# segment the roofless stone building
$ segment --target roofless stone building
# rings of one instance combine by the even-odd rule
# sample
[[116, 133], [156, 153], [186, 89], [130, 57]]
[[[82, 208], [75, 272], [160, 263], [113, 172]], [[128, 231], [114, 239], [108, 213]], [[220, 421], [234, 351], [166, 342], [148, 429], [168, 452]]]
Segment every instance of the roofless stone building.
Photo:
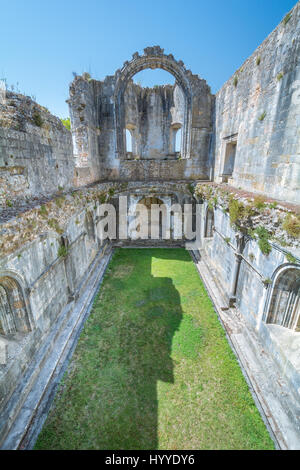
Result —
[[[175, 239], [172, 231], [169, 239], [141, 240], [128, 228], [128, 239], [117, 232], [114, 240], [102, 239], [99, 232], [100, 204], [112, 202], [120, 219], [118, 203], [119, 196], [127, 197], [129, 213], [134, 214], [137, 204], [164, 203], [169, 209], [174, 204], [192, 204], [194, 217], [197, 203], [201, 211], [201, 248], [191, 252], [234, 349], [247, 375], [260, 409], [280, 448], [300, 448], [300, 273], [299, 216], [300, 190], [299, 179], [300, 137], [300, 2], [294, 8], [216, 94], [212, 94], [206, 81], [193, 73], [159, 46], [147, 47], [142, 54], [136, 53], [114, 75], [98, 81], [85, 74], [75, 77], [70, 87], [71, 132], [55, 117], [28, 97], [0, 89], [0, 198], [1, 204], [0, 251], [0, 445], [4, 448], [26, 448], [32, 442], [52, 396], [53, 387], [63, 372], [98, 287], [114, 246], [184, 246], [184, 240]], [[148, 68], [162, 68], [175, 76], [175, 84], [148, 88], [135, 84], [132, 79], [137, 72]]]

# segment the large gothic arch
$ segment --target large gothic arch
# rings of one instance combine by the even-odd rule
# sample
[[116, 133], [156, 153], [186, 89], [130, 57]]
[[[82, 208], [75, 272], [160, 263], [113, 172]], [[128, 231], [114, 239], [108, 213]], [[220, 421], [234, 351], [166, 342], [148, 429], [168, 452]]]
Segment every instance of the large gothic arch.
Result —
[[192, 115], [192, 86], [191, 82], [192, 72], [186, 69], [182, 61], [176, 61], [172, 54], [165, 55], [164, 50], [158, 46], [144, 48], [144, 54], [140, 56], [138, 52], [134, 53], [130, 62], [126, 61], [123, 65], [122, 69], [117, 70], [115, 76], [116, 80], [114, 97], [115, 107], [115, 120], [116, 136], [117, 154], [120, 159], [124, 159], [126, 154], [125, 122], [124, 101], [124, 94], [128, 83], [134, 75], [143, 70], [149, 68], [153, 69], [160, 68], [172, 74], [175, 78], [177, 83], [182, 89], [185, 99], [185, 109], [184, 114], [182, 158], [189, 158], [190, 154]]

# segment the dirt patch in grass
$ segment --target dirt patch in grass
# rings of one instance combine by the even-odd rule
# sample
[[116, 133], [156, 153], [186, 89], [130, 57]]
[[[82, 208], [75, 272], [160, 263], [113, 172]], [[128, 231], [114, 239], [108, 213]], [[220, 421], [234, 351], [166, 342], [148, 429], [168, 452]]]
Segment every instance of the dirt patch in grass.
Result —
[[85, 325], [73, 357], [69, 372], [65, 375], [51, 411], [36, 444], [36, 449], [262, 449], [274, 449], [273, 444], [255, 405], [239, 366], [229, 346], [214, 309], [187, 251], [183, 249], [119, 249], [115, 253], [95, 302], [92, 313]]

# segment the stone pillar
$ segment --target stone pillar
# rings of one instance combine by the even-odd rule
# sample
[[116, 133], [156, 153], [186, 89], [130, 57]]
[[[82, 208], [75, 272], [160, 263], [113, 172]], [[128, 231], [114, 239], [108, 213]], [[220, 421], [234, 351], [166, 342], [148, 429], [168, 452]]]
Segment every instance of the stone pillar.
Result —
[[240, 265], [242, 260], [242, 254], [245, 244], [245, 236], [242, 234], [236, 234], [236, 238], [237, 248], [235, 254], [235, 261], [234, 265], [233, 270], [231, 285], [229, 297], [229, 307], [233, 307], [236, 301], [236, 294], [239, 276], [240, 269]]

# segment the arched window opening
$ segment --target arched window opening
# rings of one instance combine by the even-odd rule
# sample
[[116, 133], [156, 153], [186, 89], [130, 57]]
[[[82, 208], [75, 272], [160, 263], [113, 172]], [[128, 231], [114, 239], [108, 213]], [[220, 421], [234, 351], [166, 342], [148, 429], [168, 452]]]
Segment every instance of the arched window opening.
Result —
[[300, 331], [300, 269], [291, 268], [284, 271], [276, 280], [273, 288], [267, 319], [267, 323], [276, 324], [296, 331]]
[[212, 238], [213, 236], [214, 217], [214, 213], [213, 210], [208, 208], [207, 211], [206, 215], [205, 228], [205, 238]]
[[6, 276], [1, 278], [0, 279], [0, 334], [5, 335], [14, 334], [18, 332], [24, 333], [30, 331], [30, 325], [21, 290], [19, 286], [15, 280]]
[[[165, 55], [161, 49], [156, 47], [154, 48], [146, 48], [143, 57], [135, 53], [132, 60], [125, 63], [122, 69], [117, 71], [115, 90], [114, 96], [116, 109], [115, 117], [116, 121], [117, 144], [117, 151], [119, 158], [132, 159], [148, 159], [152, 160], [161, 159], [173, 159], [180, 154], [182, 158], [190, 158], [192, 110], [192, 90], [190, 77], [181, 61], [177, 62], [171, 54]], [[172, 134], [168, 132], [173, 122], [179, 122], [182, 127], [182, 136], [178, 135], [178, 145], [172, 145]], [[129, 143], [130, 139], [126, 137], [126, 129], [130, 129], [128, 124], [133, 121], [135, 128], [131, 150]], [[159, 118], [163, 115], [164, 119]]]

